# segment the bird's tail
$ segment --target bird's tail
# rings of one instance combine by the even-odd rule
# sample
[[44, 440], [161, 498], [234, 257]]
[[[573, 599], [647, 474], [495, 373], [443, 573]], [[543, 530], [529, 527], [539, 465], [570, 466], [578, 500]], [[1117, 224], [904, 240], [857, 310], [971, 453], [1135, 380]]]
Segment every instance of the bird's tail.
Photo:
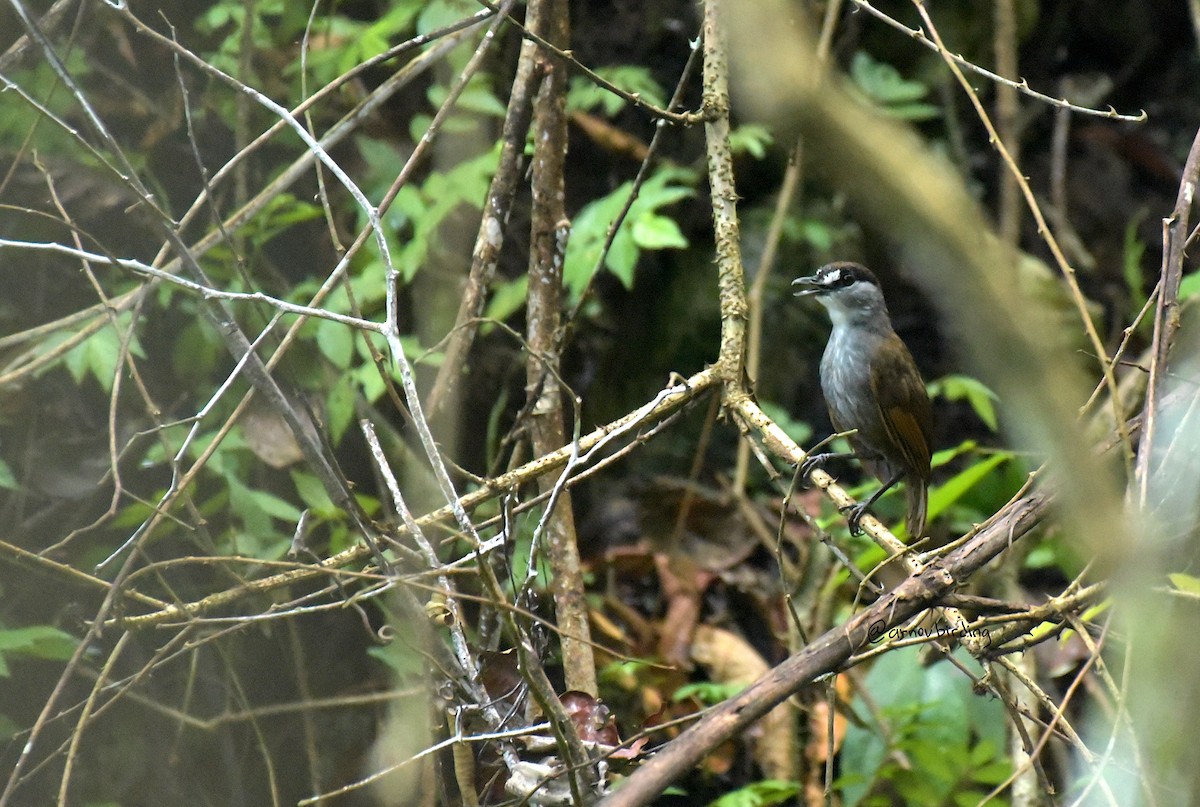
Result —
[[905, 486], [907, 507], [906, 524], [910, 543], [924, 537], [927, 517], [928, 489], [928, 481], [909, 477]]

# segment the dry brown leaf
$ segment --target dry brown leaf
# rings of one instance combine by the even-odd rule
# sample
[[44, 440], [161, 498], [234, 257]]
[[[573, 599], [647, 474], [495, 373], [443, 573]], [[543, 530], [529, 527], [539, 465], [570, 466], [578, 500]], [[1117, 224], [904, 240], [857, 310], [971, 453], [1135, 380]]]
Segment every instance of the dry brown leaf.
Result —
[[[711, 679], [722, 684], [750, 684], [768, 672], [771, 666], [745, 639], [727, 630], [701, 625], [696, 630], [692, 645], [692, 658], [699, 664], [706, 668]], [[797, 777], [797, 710], [791, 701], [785, 701], [766, 715], [749, 736], [753, 756], [766, 778], [792, 780]]]

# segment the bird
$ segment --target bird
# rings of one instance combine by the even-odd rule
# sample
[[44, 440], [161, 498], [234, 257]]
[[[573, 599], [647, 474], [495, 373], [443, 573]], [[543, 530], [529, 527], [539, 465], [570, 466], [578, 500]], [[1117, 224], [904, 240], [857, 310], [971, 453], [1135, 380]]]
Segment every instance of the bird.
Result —
[[[908, 348], [894, 331], [879, 280], [866, 266], [852, 262], [835, 262], [820, 267], [812, 276], [796, 278], [792, 283], [795, 297], [813, 297], [826, 308], [833, 326], [820, 365], [821, 388], [835, 432], [854, 431], [848, 438], [854, 456], [884, 485], [864, 502], [844, 508], [852, 534], [861, 534], [860, 521], [874, 503], [900, 480], [906, 482], [906, 527], [911, 540], [922, 538], [926, 525], [929, 481], [931, 473], [932, 411], [925, 384]], [[818, 454], [809, 458], [800, 466], [803, 475], [824, 462], [839, 454]]]

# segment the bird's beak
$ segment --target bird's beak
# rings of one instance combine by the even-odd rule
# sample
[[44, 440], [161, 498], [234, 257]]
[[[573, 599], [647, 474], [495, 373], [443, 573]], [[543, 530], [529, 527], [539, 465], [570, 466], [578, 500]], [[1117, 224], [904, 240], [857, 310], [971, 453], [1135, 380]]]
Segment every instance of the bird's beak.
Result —
[[815, 276], [797, 278], [792, 281], [793, 297], [800, 297], [816, 295], [826, 292], [825, 288], [818, 280]]

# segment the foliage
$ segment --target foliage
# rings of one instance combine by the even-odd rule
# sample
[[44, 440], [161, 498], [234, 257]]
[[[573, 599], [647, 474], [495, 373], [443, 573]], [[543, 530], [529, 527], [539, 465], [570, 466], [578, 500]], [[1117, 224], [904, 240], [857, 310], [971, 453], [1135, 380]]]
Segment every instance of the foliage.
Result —
[[994, 403], [997, 399], [996, 394], [978, 380], [964, 375], [952, 374], [943, 377], [929, 384], [928, 390], [931, 397], [943, 397], [950, 401], [965, 400], [988, 428], [994, 432], [999, 428]]
[[745, 688], [745, 684], [732, 683], [699, 682], [682, 686], [672, 694], [672, 700], [681, 701], [691, 698], [695, 698], [701, 702], [709, 705], [719, 703], [737, 694]]
[[[92, 376], [106, 392], [111, 390], [123, 349], [143, 359], [146, 355], [129, 329], [131, 318], [126, 315], [118, 315], [110, 327], [102, 328], [67, 351], [62, 362], [76, 384], [82, 383], [85, 377]], [[52, 352], [75, 335], [64, 332], [55, 335], [41, 344], [41, 352]], [[130, 334], [130, 341], [126, 349], [122, 343], [124, 334]]]
[[767, 156], [767, 149], [774, 143], [774, 139], [767, 127], [757, 124], [744, 124], [731, 131], [729, 139], [730, 149], [735, 155], [745, 153], [756, 159], [760, 160]]
[[72, 636], [50, 625], [33, 625], [21, 628], [5, 628], [0, 625], [0, 677], [7, 678], [11, 676], [10, 658], [21, 657], [60, 661], [64, 661], [72, 657], [78, 641]]
[[723, 796], [710, 803], [709, 807], [770, 807], [777, 804], [783, 804], [796, 797], [800, 791], [800, 785], [794, 782], [775, 780], [760, 780]]
[[937, 118], [941, 114], [937, 106], [921, 101], [929, 94], [929, 87], [920, 82], [904, 78], [894, 66], [877, 61], [865, 51], [858, 51], [852, 58], [849, 74], [855, 86], [875, 107], [888, 116], [911, 121], [922, 121]]
[[695, 195], [692, 185], [699, 179], [692, 170], [662, 165], [646, 179], [612, 239], [611, 247], [604, 251], [609, 232], [633, 190], [633, 182], [626, 182], [609, 194], [586, 205], [575, 217], [564, 263], [563, 280], [573, 299], [581, 295], [599, 269], [606, 268], [627, 288], [632, 288], [635, 270], [642, 250], [686, 249], [688, 241], [676, 222], [661, 211], [666, 208]]
[[[947, 803], [976, 804], [1012, 771], [1002, 752], [1005, 744], [1004, 709], [998, 701], [975, 696], [970, 681], [945, 660], [928, 667], [921, 664], [916, 647], [891, 652], [874, 663], [863, 684], [870, 697], [857, 697], [851, 707], [859, 719], [848, 728], [842, 753], [842, 772], [837, 784], [848, 806], [879, 807], [893, 803], [887, 793], [894, 791], [905, 804], [934, 806]], [[970, 660], [962, 661], [978, 670]]]
[[[603, 80], [628, 93], [639, 96], [648, 103], [660, 108], [666, 107], [666, 96], [662, 88], [653, 78], [649, 69], [635, 65], [614, 65], [599, 68], [595, 71]], [[569, 110], [591, 111], [597, 109], [610, 118], [616, 115], [628, 104], [625, 99], [586, 77], [576, 75], [571, 80], [566, 102]]]
[[[406, 185], [400, 189], [386, 219], [389, 235], [404, 233], [405, 239], [389, 238], [389, 246], [395, 266], [406, 281], [410, 281], [440, 245], [438, 231], [447, 217], [463, 204], [478, 210], [482, 204], [498, 158], [500, 143], [489, 151], [460, 163], [445, 173], [433, 173], [418, 187]], [[358, 146], [368, 161], [374, 180], [366, 186], [379, 195], [399, 172], [403, 162], [393, 148], [368, 138], [359, 138]], [[360, 226], [366, 226], [366, 221], [360, 218]]]

